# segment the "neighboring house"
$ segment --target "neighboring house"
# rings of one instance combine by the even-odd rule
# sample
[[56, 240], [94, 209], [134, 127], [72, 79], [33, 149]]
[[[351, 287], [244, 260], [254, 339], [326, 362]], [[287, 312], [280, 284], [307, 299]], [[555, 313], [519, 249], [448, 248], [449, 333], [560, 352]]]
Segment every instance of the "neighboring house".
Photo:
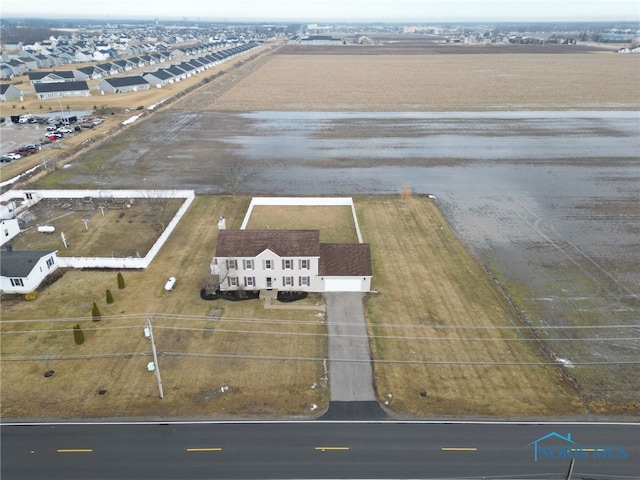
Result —
[[35, 291], [47, 276], [58, 268], [57, 251], [2, 251], [0, 254], [0, 289], [3, 293], [18, 294], [23, 294]]
[[19, 234], [20, 232], [19, 220], [16, 217], [11, 219], [6, 219], [0, 220], [0, 245], [3, 245]]
[[104, 79], [97, 84], [97, 89], [104, 93], [119, 93], [134, 92], [142, 90], [148, 90], [150, 87], [150, 83], [141, 76], [132, 76], [128, 77]]
[[211, 264], [211, 274], [219, 276], [221, 291], [270, 289], [292, 291], [323, 292], [349, 291], [356, 292], [369, 292], [372, 275], [370, 245], [361, 243], [347, 244], [320, 244], [318, 230], [220, 230], [215, 255]]
[[79, 81], [84, 81], [97, 79], [101, 78], [105, 76], [105, 72], [101, 69], [96, 66], [89, 66], [87, 67], [83, 67], [73, 70], [73, 74], [75, 79]]
[[0, 101], [7, 101], [17, 99], [21, 99], [23, 92], [19, 89], [13, 85], [9, 84], [0, 84]]
[[146, 80], [152, 85], [158, 88], [165, 86], [174, 82], [174, 75], [164, 69], [159, 69], [159, 70], [152, 72], [147, 73], [142, 76]]
[[33, 72], [29, 72], [28, 75], [29, 80], [32, 85], [39, 83], [47, 83], [70, 82], [75, 81], [74, 75], [72, 71], [57, 71], [53, 71]]
[[86, 81], [76, 81], [74, 82], [50, 83], [42, 83], [34, 85], [37, 98], [41, 99], [60, 98], [84, 96], [90, 96], [91, 94]]

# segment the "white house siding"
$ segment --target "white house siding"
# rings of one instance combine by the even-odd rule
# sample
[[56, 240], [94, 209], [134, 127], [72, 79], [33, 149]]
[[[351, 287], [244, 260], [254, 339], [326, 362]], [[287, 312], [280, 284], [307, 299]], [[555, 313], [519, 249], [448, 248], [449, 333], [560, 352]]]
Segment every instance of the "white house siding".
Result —
[[[221, 281], [220, 289], [224, 291], [241, 289], [250, 290], [272, 289], [277, 290], [319, 292], [320, 283], [317, 276], [319, 257], [280, 257], [269, 250], [266, 250], [254, 258], [247, 257], [233, 258], [216, 258], [215, 260], [219, 268]], [[235, 261], [237, 268], [233, 269], [227, 269], [228, 261]], [[304, 269], [300, 267], [303, 260], [307, 262], [308, 268]], [[252, 262], [253, 268], [246, 268], [246, 261]], [[284, 268], [286, 261], [290, 261], [291, 268]], [[245, 284], [248, 278], [252, 278], [251, 284]], [[269, 286], [267, 281], [270, 277], [272, 284]], [[300, 285], [304, 283], [303, 276], [306, 280], [307, 285]], [[266, 267], [270, 262], [271, 268]]]
[[85, 97], [91, 96], [90, 90], [81, 90], [79, 91], [70, 91], [50, 92], [46, 92], [40, 93], [36, 96], [40, 99], [61, 98], [80, 97], [84, 96]]
[[20, 233], [20, 229], [18, 219], [7, 219], [0, 221], [0, 245], [3, 245], [9, 241]]
[[[36, 264], [27, 277], [17, 278], [0, 276], [0, 290], [5, 293], [14, 294], [25, 294], [36, 290], [37, 288], [47, 276], [58, 268], [59, 264], [56, 253], [54, 253], [41, 257]], [[49, 260], [53, 261], [51, 265], [46, 265]]]

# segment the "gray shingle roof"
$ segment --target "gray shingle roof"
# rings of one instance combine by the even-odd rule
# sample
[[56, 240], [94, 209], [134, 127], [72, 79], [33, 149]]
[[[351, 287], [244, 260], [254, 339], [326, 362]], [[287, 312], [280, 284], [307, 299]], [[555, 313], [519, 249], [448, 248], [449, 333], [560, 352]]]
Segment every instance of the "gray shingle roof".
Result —
[[54, 253], [55, 251], [46, 250], [48, 251], [4, 251], [0, 252], [0, 276], [7, 277], [24, 278], [28, 276], [41, 258], [47, 255]]
[[87, 81], [77, 81], [73, 82], [66, 82], [44, 83], [38, 83], [34, 85], [36, 93], [55, 92], [75, 91], [79, 91], [90, 90], [86, 82]]
[[147, 85], [150, 83], [141, 76], [130, 76], [128, 77], [115, 78], [105, 79], [104, 81], [117, 88], [119, 87], [123, 87], [135, 85]]
[[218, 235], [218, 239], [215, 257], [255, 257], [267, 249], [282, 257], [296, 257], [305, 256], [316, 257], [320, 255], [319, 231], [315, 230], [221, 230]]
[[370, 248], [370, 244], [336, 244], [322, 243], [320, 247], [319, 276], [372, 276], [372, 270]]

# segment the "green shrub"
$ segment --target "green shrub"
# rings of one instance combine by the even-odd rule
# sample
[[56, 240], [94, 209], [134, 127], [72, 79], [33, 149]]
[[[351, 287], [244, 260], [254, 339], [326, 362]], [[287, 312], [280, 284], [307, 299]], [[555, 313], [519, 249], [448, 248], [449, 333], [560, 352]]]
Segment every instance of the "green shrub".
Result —
[[108, 288], [106, 291], [106, 302], [107, 304], [111, 304], [114, 303], [114, 299], [110, 290]]
[[94, 321], [100, 321], [101, 317], [101, 315], [98, 306], [96, 302], [93, 302], [92, 312], [93, 320]]
[[74, 340], [76, 344], [76, 345], [80, 345], [84, 343], [85, 339], [84, 334], [80, 326], [78, 324], [74, 326]]
[[124, 289], [125, 287], [125, 281], [121, 272], [118, 272], [117, 277], [118, 288], [120, 289]]

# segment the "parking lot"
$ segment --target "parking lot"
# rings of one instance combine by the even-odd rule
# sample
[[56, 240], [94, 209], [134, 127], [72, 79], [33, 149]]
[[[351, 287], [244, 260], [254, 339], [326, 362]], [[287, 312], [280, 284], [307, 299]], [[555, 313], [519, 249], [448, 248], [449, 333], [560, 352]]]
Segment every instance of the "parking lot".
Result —
[[[0, 167], [10, 162], [20, 161], [20, 157], [10, 159], [4, 156], [11, 152], [15, 152], [26, 146], [36, 146], [28, 151], [23, 150], [22, 156], [41, 152], [43, 162], [54, 154], [51, 150], [59, 149], [59, 142], [64, 142], [66, 136], [75, 135], [75, 128], [81, 121], [64, 127], [61, 123], [61, 112], [32, 116], [40, 121], [36, 123], [13, 123], [9, 116], [5, 117], [5, 121], [0, 124], [0, 153], [3, 157]], [[65, 112], [64, 117], [75, 117], [81, 119], [89, 115], [91, 111], [79, 111], [77, 112]], [[57, 129], [52, 129], [52, 124], [48, 123], [48, 119], [57, 120], [59, 124]], [[60, 134], [59, 138], [50, 138], [56, 133]]]

